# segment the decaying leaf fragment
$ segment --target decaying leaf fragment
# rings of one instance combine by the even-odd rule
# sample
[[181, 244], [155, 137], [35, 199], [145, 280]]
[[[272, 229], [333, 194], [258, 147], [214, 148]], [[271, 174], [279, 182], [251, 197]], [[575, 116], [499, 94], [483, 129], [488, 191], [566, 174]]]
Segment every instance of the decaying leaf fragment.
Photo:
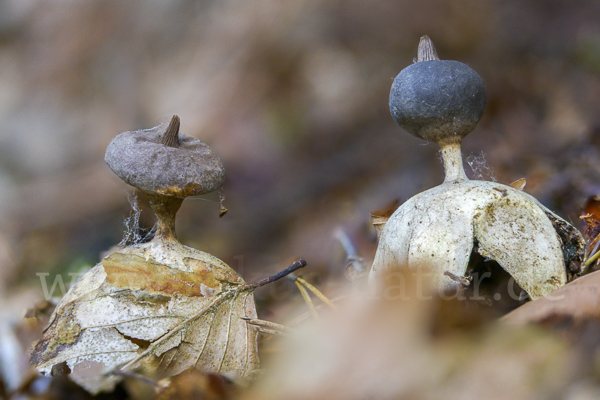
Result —
[[[402, 204], [387, 221], [381, 232], [376, 256], [370, 274], [370, 280], [374, 283], [389, 270], [406, 266], [410, 267], [435, 266], [433, 284], [436, 289], [456, 288], [459, 282], [451, 276], [467, 277], [469, 260], [475, 246], [481, 255], [498, 263], [532, 299], [552, 292], [566, 283], [568, 279], [581, 272], [585, 242], [580, 232], [570, 224], [540, 204], [536, 199], [522, 191], [525, 184], [524, 179], [515, 182], [510, 186], [485, 181], [469, 180], [464, 171], [460, 148], [461, 140], [474, 129], [484, 110], [486, 99], [485, 87], [481, 78], [467, 65], [454, 61], [442, 61], [435, 57], [419, 60], [399, 73], [394, 81], [390, 95], [390, 109], [393, 117], [401, 127], [417, 137], [437, 143], [441, 150], [446, 176], [443, 184], [419, 194]], [[430, 39], [423, 37], [420, 46], [432, 47]]]
[[74, 380], [92, 393], [110, 389], [119, 378], [108, 374], [118, 368], [142, 368], [152, 376], [171, 376], [190, 368], [245, 377], [258, 366], [256, 343], [257, 331], [241, 318], [246, 317], [257, 318], [252, 290], [235, 290], [245, 283], [233, 270], [213, 256], [181, 245], [177, 247], [155, 241], [111, 254], [78, 281], [58, 305], [42, 338], [36, 345], [32, 357], [33, 364], [43, 373], [50, 374], [55, 366], [66, 363]]
[[377, 237], [379, 237], [383, 228], [391, 216], [394, 212], [400, 205], [400, 201], [397, 199], [380, 209], [370, 213], [371, 218], [371, 222], [376, 231]]

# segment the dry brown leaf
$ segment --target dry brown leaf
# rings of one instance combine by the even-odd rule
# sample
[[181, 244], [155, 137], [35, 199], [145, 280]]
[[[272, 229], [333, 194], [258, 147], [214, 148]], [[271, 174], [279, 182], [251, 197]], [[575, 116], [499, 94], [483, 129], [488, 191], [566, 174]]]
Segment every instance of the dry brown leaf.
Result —
[[32, 362], [42, 373], [49, 374], [66, 365], [73, 379], [92, 393], [110, 389], [122, 378], [111, 373], [118, 369], [129, 370], [140, 368], [147, 375], [155, 377], [172, 376], [190, 368], [242, 377], [248, 376], [258, 365], [256, 342], [257, 330], [245, 322], [242, 317], [257, 318], [251, 285], [245, 285], [241, 277], [220, 260], [210, 255], [173, 242], [167, 243], [158, 241], [126, 248], [107, 257], [79, 280], [58, 305], [42, 338], [35, 346], [32, 355]]
[[583, 209], [583, 213], [589, 214], [596, 224], [600, 223], [600, 196], [591, 196], [587, 199]]
[[565, 317], [574, 320], [581, 320], [591, 318], [600, 318], [600, 270], [577, 279], [547, 296], [539, 298], [520, 307], [503, 317], [503, 321], [510, 323], [521, 323], [542, 322], [556, 318], [560, 318]]
[[526, 180], [525, 178], [521, 178], [511, 183], [509, 186], [518, 190], [520, 190], [522, 191], [526, 185]]
[[385, 224], [394, 212], [394, 211], [398, 209], [400, 205], [399, 199], [396, 199], [391, 202], [385, 206], [377, 210], [370, 213], [371, 219], [372, 224], [376, 231], [378, 238]]

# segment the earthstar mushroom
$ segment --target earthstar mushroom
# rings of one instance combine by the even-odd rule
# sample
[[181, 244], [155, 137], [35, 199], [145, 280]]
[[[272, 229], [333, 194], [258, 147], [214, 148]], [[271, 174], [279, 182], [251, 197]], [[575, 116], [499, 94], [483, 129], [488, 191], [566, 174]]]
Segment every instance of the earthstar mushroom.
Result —
[[565, 284], [573, 275], [579, 274], [584, 254], [584, 239], [578, 230], [538, 202], [535, 198], [515, 188], [493, 182], [469, 180], [464, 171], [460, 146], [462, 139], [474, 129], [482, 115], [486, 101], [486, 91], [481, 77], [467, 65], [454, 61], [440, 60], [430, 39], [426, 35], [420, 40], [417, 62], [402, 70], [394, 80], [390, 95], [390, 113], [400, 127], [419, 138], [437, 143], [440, 148], [445, 170], [445, 179], [442, 184], [413, 197], [400, 206], [389, 219], [382, 230], [370, 275], [372, 286], [389, 271], [402, 267], [433, 267], [433, 289], [457, 288], [470, 273], [469, 261], [474, 245], [481, 255], [497, 262], [532, 299], [545, 295]]
[[257, 318], [253, 291], [259, 284], [246, 284], [240, 275], [215, 256], [180, 244], [175, 236], [175, 216], [185, 197], [210, 193], [223, 185], [224, 170], [220, 159], [201, 140], [179, 133], [179, 118], [175, 115], [164, 133], [152, 129], [121, 133], [108, 146], [105, 158], [108, 165], [121, 179], [145, 192], [158, 219], [158, 230], [150, 242], [133, 244], [108, 255], [76, 282], [63, 297], [53, 313], [41, 339], [36, 343], [30, 361], [43, 374], [53, 374], [57, 371], [67, 371], [72, 379], [93, 394], [111, 389], [123, 376], [117, 372], [132, 370], [157, 378], [175, 375], [189, 368], [226, 374], [242, 379], [248, 377], [258, 366], [257, 331], [243, 320]]

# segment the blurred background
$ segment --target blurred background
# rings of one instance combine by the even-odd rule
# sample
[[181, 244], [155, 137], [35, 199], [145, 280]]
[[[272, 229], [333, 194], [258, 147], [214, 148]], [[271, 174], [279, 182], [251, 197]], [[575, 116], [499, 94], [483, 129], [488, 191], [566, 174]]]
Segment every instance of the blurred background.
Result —
[[[482, 76], [488, 91], [487, 109], [477, 129], [464, 142], [463, 152], [469, 176], [507, 183], [526, 177], [526, 191], [579, 227], [579, 211], [586, 197], [600, 193], [600, 3], [596, 0], [439, 0], [367, 2], [356, 0], [229, 0], [209, 1], [171, 0], [151, 1], [89, 0], [83, 1], [1, 0], [0, 7], [0, 298], [22, 312], [43, 294], [38, 273], [48, 273], [49, 285], [56, 274], [67, 274], [95, 265], [103, 253], [120, 241], [131, 209], [127, 196], [135, 192], [112, 173], [102, 160], [107, 144], [120, 132], [153, 127], [166, 122], [176, 113], [182, 120], [181, 131], [207, 142], [223, 160], [227, 173], [222, 193], [228, 213], [219, 220], [219, 194], [186, 201], [178, 215], [178, 234], [182, 242], [220, 257], [250, 282], [282, 269], [296, 256], [306, 257], [310, 266], [304, 273], [321, 286], [343, 279], [346, 254], [335, 235], [342, 230], [369, 266], [375, 250], [375, 234], [369, 223], [369, 213], [397, 199], [401, 201], [442, 182], [444, 173], [435, 147], [400, 131], [388, 113], [388, 96], [393, 77], [412, 62], [421, 35], [430, 35], [441, 58], [466, 62]], [[151, 228], [155, 221], [143, 195], [139, 195], [142, 227]], [[284, 299], [264, 292], [258, 299], [264, 303]]]

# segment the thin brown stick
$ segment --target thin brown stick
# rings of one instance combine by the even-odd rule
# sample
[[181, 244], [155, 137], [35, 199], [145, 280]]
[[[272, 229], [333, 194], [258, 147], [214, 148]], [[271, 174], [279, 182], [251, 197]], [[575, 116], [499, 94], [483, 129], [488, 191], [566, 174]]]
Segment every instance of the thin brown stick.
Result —
[[247, 317], [240, 317], [241, 319], [246, 321], [249, 324], [255, 326], [259, 328], [263, 328], [268, 330], [277, 332], [280, 334], [285, 333], [290, 331], [290, 329], [283, 325], [279, 324], [269, 321], [258, 319]]
[[156, 388], [160, 388], [160, 385], [156, 382], [149, 378], [145, 376], [132, 371], [115, 370], [113, 373], [116, 375], [122, 376], [124, 377], [138, 380], [152, 386]]
[[458, 276], [448, 271], [445, 271], [443, 275], [447, 276], [452, 280], [459, 283], [460, 284], [465, 287], [468, 287], [471, 283], [472, 278], [468, 277], [460, 276]]
[[273, 330], [261, 327], [256, 327], [257, 330], [261, 333], [273, 336], [278, 336], [285, 335], [285, 333], [277, 330]]
[[600, 242], [600, 235], [597, 235], [591, 242], [587, 247], [588, 250], [586, 256], [589, 257], [593, 254], [595, 254], [598, 249]]
[[294, 262], [291, 266], [280, 272], [276, 274], [266, 278], [254, 283], [244, 285], [243, 284], [244, 288], [253, 289], [269, 284], [278, 280], [292, 273], [297, 270], [306, 266], [308, 264], [304, 259], [300, 258]]

